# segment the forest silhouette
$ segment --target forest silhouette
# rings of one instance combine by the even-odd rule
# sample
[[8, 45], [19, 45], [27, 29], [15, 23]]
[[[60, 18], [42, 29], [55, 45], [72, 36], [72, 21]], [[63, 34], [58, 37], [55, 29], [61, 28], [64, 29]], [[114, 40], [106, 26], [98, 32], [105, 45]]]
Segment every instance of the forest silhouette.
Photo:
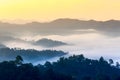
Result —
[[20, 56], [18, 55], [15, 60], [9, 61], [4, 61], [0, 63], [0, 80], [120, 80], [120, 66], [118, 62], [117, 62], [115, 66], [113, 59], [109, 59], [109, 61], [107, 61], [102, 57], [101, 56], [99, 60], [94, 60], [86, 58], [82, 55], [75, 55], [65, 58], [66, 57], [61, 57], [58, 61], [50, 63], [51, 62], [47, 62], [43, 65], [40, 64], [35, 66], [31, 63], [24, 63], [24, 59]]

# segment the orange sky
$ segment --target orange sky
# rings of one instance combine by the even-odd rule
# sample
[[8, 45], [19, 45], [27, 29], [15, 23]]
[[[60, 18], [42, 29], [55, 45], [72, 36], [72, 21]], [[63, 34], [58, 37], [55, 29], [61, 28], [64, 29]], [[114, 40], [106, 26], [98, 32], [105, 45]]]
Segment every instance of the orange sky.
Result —
[[17, 21], [26, 20], [44, 21], [48, 21], [53, 20], [59, 18], [69, 18], [86, 19], [104, 20], [112, 19], [116, 19], [120, 20], [120, 0], [0, 0], [0, 20], [19, 20]]

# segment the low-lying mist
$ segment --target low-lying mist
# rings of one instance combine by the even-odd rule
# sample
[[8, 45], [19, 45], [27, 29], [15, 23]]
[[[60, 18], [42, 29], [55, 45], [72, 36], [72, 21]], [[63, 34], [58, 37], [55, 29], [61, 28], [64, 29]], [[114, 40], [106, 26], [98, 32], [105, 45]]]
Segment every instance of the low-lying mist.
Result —
[[[30, 40], [29, 41], [18, 41], [20, 40], [12, 41], [7, 41], [5, 44], [7, 47], [14, 48], [28, 49], [45, 50], [61, 50], [69, 53], [69, 55], [77, 54], [75, 55], [83, 54], [87, 57], [97, 59], [101, 56], [105, 57], [107, 59], [111, 58], [115, 60], [118, 60], [120, 55], [119, 53], [120, 51], [120, 45], [119, 40], [120, 42], [120, 37], [110, 37], [97, 33], [88, 33], [86, 34], [77, 34], [65, 36], [56, 35], [42, 36], [38, 35], [33, 37], [33, 39], [28, 38], [33, 36], [24, 37], [23, 35], [23, 37], [26, 39], [21, 38], [19, 39], [23, 40], [21, 39], [25, 40], [25, 39]], [[64, 41], [64, 42], [69, 44], [69, 45], [54, 47], [48, 47], [50, 48], [46, 47], [47, 48], [40, 46], [42, 45], [33, 45], [32, 42], [34, 39], [34, 41], [39, 39], [43, 39], [41, 38], [46, 38], [54, 40]]]
[[[119, 34], [120, 28], [120, 21], [118, 21], [112, 20], [103, 22], [101, 21], [96, 21], [92, 20], [88, 21], [75, 20], [69, 19], [59, 19], [54, 21], [46, 23], [33, 22], [31, 23], [19, 25], [16, 24], [0, 23], [0, 44], [2, 45], [1, 47], [17, 48], [26, 49], [34, 49], [39, 51], [44, 50], [60, 50], [70, 53], [67, 55], [71, 55], [75, 54], [76, 55], [83, 54], [87, 57], [90, 58], [97, 59], [102, 56], [106, 58], [107, 59], [111, 58], [115, 60], [116, 61], [120, 61], [119, 59], [120, 53], [120, 42], [119, 44], [120, 38], [120, 32]], [[56, 57], [51, 60], [52, 59], [48, 59], [49, 61], [53, 61], [57, 59]], [[36, 63], [39, 63], [39, 61], [36, 61]], [[44, 62], [44, 59], [43, 61], [40, 62]]]

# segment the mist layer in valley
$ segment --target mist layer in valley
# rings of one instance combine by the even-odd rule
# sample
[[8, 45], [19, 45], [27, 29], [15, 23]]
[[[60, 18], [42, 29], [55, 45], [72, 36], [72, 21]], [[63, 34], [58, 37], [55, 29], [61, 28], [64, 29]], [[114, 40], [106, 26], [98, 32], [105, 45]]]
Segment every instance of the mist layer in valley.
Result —
[[[119, 59], [120, 53], [120, 42], [119, 44], [120, 38], [120, 21], [114, 20], [104, 21], [95, 21], [93, 20], [85, 21], [73, 19], [59, 19], [54, 21], [46, 23], [35, 22], [24, 24], [18, 24], [0, 23], [0, 48], [6, 47], [13, 48], [19, 48], [27, 50], [28, 49], [34, 49], [39, 51], [46, 50], [57, 50], [57, 51], [61, 50], [70, 54], [67, 55], [71, 55], [75, 54], [77, 55], [79, 54], [83, 54], [87, 57], [97, 59], [101, 56], [105, 57], [107, 59], [111, 58], [115, 60], [116, 61], [120, 61]], [[38, 61], [35, 62], [39, 62], [39, 59]], [[54, 57], [55, 59], [57, 58], [55, 57]], [[0, 54], [2, 53], [1, 51]]]

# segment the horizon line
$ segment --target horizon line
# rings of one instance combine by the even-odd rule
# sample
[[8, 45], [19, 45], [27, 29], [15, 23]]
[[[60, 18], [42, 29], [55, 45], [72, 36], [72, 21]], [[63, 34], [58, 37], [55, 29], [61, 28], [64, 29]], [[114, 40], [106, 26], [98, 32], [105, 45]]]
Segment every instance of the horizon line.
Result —
[[120, 21], [120, 20], [114, 19], [102, 20], [88, 19], [84, 19], [70, 18], [59, 18], [55, 19], [47, 21], [43, 21], [31, 20], [18, 19], [10, 20], [5, 19], [1, 20], [0, 19], [0, 23], [13, 24], [19, 24], [17, 25], [22, 24], [20, 25], [24, 24], [23, 25], [25, 24], [36, 23], [49, 23], [59, 20], [70, 20], [83, 21], [92, 21], [101, 22], [114, 21]]

